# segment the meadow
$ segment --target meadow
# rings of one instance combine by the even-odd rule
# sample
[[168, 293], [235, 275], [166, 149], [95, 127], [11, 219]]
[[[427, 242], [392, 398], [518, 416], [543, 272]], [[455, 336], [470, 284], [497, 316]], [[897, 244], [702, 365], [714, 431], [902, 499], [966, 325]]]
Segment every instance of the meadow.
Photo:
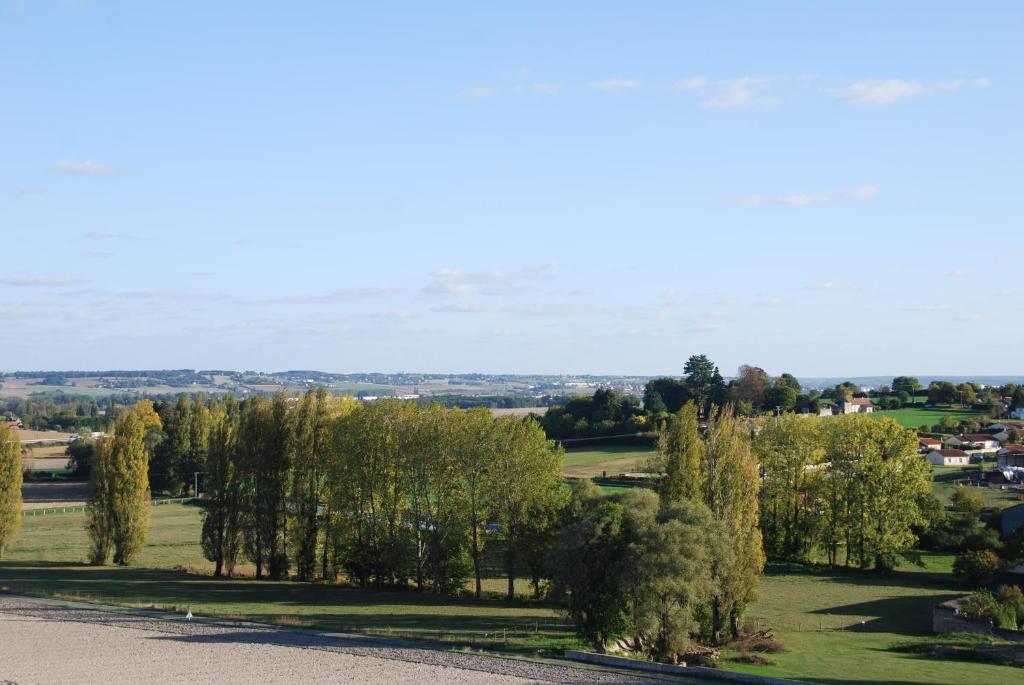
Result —
[[[496, 598], [504, 581], [496, 577], [487, 579], [488, 598], [426, 596], [413, 591], [357, 589], [343, 584], [311, 584], [286, 581], [255, 581], [250, 565], [238, 568], [245, 577], [228, 580], [211, 577], [212, 565], [204, 559], [198, 544], [201, 510], [193, 505], [169, 504], [153, 507], [150, 539], [136, 567], [92, 567], [85, 563], [88, 547], [81, 512], [24, 518], [21, 533], [0, 567], [0, 588], [14, 592], [79, 599], [135, 607], [152, 607], [294, 626], [315, 626], [336, 630], [426, 639], [460, 647], [467, 645], [525, 653], [543, 649], [552, 652], [581, 646], [568, 622], [553, 605], [521, 599], [511, 603]], [[966, 662], [936, 660], [905, 651], [909, 647], [936, 642], [930, 634], [931, 605], [963, 594], [950, 575], [951, 556], [924, 554], [922, 567], [910, 566], [889, 575], [771, 563], [760, 583], [759, 598], [748, 613], [750, 623], [772, 630], [788, 651], [768, 656], [773, 665], [740, 664], [728, 650], [723, 665], [730, 669], [844, 685], [856, 683], [1021, 683], [1019, 669]]]
[[654, 448], [642, 445], [613, 446], [615, 445], [566, 450], [563, 469], [563, 474], [568, 477], [581, 478], [589, 478], [615, 475], [642, 470], [647, 461], [655, 454]]
[[984, 415], [979, 411], [967, 409], [937, 408], [932, 408], [905, 408], [893, 410], [875, 410], [870, 416], [877, 419], [884, 418], [891, 418], [904, 427], [917, 429], [922, 428], [929, 430], [947, 416], [959, 421], [974, 419], [979, 419]]

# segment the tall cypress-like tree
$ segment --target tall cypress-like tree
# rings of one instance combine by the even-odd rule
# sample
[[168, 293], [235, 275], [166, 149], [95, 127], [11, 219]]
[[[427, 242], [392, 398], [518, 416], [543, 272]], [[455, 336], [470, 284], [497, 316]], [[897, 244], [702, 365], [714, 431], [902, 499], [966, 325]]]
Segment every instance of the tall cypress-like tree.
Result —
[[147, 439], [152, 432], [160, 429], [160, 420], [149, 400], [142, 400], [121, 414], [115, 421], [112, 436], [101, 440], [92, 474], [89, 508], [90, 516], [87, 528], [93, 540], [91, 558], [94, 563], [104, 564], [112, 548], [114, 564], [125, 565], [131, 564], [145, 544], [148, 533], [151, 494], [148, 480], [149, 450]]
[[22, 476], [20, 446], [15, 431], [0, 426], [0, 559], [18, 532], [21, 520], [22, 498], [21, 492]]
[[210, 425], [205, 483], [206, 508], [204, 517], [201, 541], [205, 557], [215, 563], [215, 576], [232, 575], [241, 544], [242, 513], [242, 480], [237, 455], [239, 413], [238, 404], [229, 394], [222, 403], [213, 405], [210, 409]]
[[671, 419], [667, 427], [660, 435], [658, 455], [655, 459], [654, 470], [662, 475], [659, 481], [660, 496], [662, 505], [667, 506], [685, 501], [701, 501], [703, 497], [701, 479], [701, 470], [704, 452], [704, 444], [699, 433], [698, 410], [694, 402], [687, 402]]
[[756, 596], [757, 581], [765, 562], [761, 532], [758, 526], [758, 491], [760, 482], [758, 464], [751, 448], [750, 430], [745, 420], [737, 418], [729, 406], [712, 412], [707, 433], [702, 478], [706, 504], [721, 527], [720, 534], [728, 543], [726, 556], [716, 555], [712, 560], [713, 591], [710, 610], [712, 641], [718, 644], [727, 621], [734, 637], [738, 637], [740, 620], [746, 607]]

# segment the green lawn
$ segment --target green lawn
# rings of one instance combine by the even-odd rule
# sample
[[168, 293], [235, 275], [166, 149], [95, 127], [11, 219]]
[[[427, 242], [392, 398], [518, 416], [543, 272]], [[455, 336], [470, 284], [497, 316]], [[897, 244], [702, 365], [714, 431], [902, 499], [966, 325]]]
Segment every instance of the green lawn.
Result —
[[563, 474], [571, 477], [590, 478], [605, 475], [611, 476], [641, 470], [646, 462], [655, 454], [654, 448], [643, 446], [601, 446], [591, 448], [566, 450], [565, 456]]
[[[963, 483], [979, 473], [979, 464], [965, 467], [941, 467], [933, 466], [933, 492], [942, 503], [948, 505], [958, 482]], [[1021, 503], [1019, 495], [1014, 492], [1000, 489], [998, 485], [995, 486], [976, 488], [976, 492], [980, 493], [987, 507], [998, 510]], [[985, 464], [987, 469], [994, 469], [994, 464]]]
[[870, 416], [877, 418], [892, 418], [901, 425], [910, 428], [918, 428], [925, 427], [929, 429], [940, 422], [945, 417], [951, 417], [959, 421], [964, 420], [981, 418], [982, 413], [974, 410], [947, 409], [941, 408], [904, 408], [902, 409], [882, 411], [876, 409]]
[[[581, 646], [568, 622], [550, 605], [524, 601], [510, 603], [495, 599], [476, 600], [422, 595], [413, 591], [376, 591], [333, 585], [212, 578], [212, 564], [203, 558], [198, 542], [201, 522], [199, 508], [178, 503], [153, 507], [149, 539], [136, 568], [87, 566], [88, 540], [84, 530], [85, 514], [77, 513], [24, 518], [20, 534], [0, 565], [0, 587], [15, 592], [80, 599], [131, 606], [188, 609], [195, 613], [295, 625], [316, 625], [334, 630], [426, 638], [461, 645], [469, 644], [529, 651], [539, 648], [569, 648]], [[505, 580], [491, 577], [485, 581], [485, 590], [500, 592], [505, 588]], [[243, 566], [241, 572], [252, 574], [251, 567]], [[525, 582], [517, 587], [524, 594], [527, 590]]]
[[[893, 573], [885, 577], [870, 573], [771, 564], [760, 586], [760, 597], [748, 614], [760, 628], [770, 628], [789, 651], [768, 656], [776, 665], [765, 667], [731, 663], [728, 667], [748, 672], [843, 685], [858, 683], [920, 683], [925, 684], [986, 683], [994, 685], [1024, 682], [1024, 671], [1015, 668], [937, 659], [902, 652], [899, 648], [936, 641], [930, 631], [931, 605], [965, 594], [945, 574]], [[937, 571], [947, 564], [942, 554], [925, 563]]]
[[[290, 625], [313, 625], [336, 630], [432, 639], [458, 646], [506, 647], [516, 652], [581, 646], [572, 629], [554, 607], [542, 603], [439, 597], [408, 591], [363, 590], [342, 585], [257, 581], [253, 579], [217, 580], [209, 575], [212, 569], [199, 550], [200, 509], [188, 505], [168, 504], [153, 508], [150, 538], [136, 568], [94, 567], [85, 564], [88, 546], [82, 514], [63, 514], [24, 518], [21, 533], [0, 566], [0, 587], [14, 592], [82, 599], [129, 606], [161, 608]], [[938, 660], [905, 652], [901, 648], [935, 642], [930, 632], [931, 605], [966, 593], [951, 580], [951, 555], [924, 553], [921, 568], [908, 565], [889, 575], [780, 564], [770, 565], [760, 584], [759, 597], [747, 614], [759, 628], [770, 628], [789, 651], [768, 655], [775, 665], [755, 666], [726, 659], [725, 668], [842, 685], [858, 683], [990, 683], [996, 685], [1024, 682], [1024, 670], [982, 664]], [[504, 580], [489, 577], [486, 589], [500, 591]]]

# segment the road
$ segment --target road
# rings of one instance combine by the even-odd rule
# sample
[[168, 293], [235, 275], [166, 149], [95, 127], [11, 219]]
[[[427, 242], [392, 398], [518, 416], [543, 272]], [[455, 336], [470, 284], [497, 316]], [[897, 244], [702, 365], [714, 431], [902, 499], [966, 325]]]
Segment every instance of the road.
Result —
[[210, 683], [433, 683], [516, 685], [535, 683], [622, 685], [644, 685], [655, 681], [626, 675], [475, 655], [334, 638], [303, 631], [257, 627], [242, 627], [175, 621], [141, 615], [125, 614], [0, 594], [0, 683], [35, 684], [47, 683], [120, 684], [147, 682], [203, 684]]

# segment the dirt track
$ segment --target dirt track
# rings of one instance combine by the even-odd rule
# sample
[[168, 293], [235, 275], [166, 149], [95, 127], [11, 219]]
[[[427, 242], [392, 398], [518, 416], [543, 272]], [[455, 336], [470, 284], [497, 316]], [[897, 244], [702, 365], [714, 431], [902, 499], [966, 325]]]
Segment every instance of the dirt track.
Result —
[[249, 627], [231, 627], [182, 622], [69, 607], [30, 599], [0, 595], [0, 681], [27, 685], [37, 683], [86, 683], [109, 684], [150, 682], [203, 684], [208, 683], [427, 683], [508, 684], [540, 683], [640, 685], [651, 681], [627, 676], [457, 653], [375, 644], [319, 636], [310, 633]]

